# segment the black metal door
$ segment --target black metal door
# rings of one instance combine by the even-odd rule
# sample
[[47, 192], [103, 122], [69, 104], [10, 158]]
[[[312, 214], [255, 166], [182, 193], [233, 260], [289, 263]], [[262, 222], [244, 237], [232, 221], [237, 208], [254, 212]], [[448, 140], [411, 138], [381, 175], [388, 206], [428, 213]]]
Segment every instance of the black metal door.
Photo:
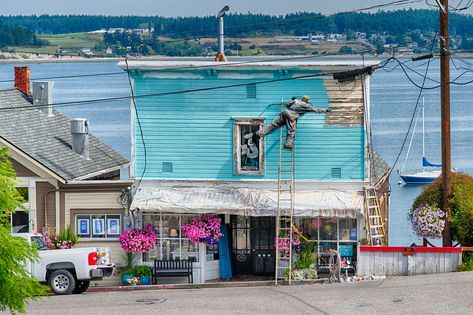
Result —
[[233, 270], [235, 274], [246, 275], [251, 275], [253, 271], [252, 268], [252, 254], [250, 240], [250, 218], [242, 216], [231, 216], [230, 223], [231, 223], [232, 249], [232, 260]]
[[251, 228], [251, 244], [253, 268], [253, 274], [258, 275], [267, 275], [274, 274], [275, 270], [275, 249], [274, 245], [275, 239], [275, 217], [252, 217], [250, 226]]

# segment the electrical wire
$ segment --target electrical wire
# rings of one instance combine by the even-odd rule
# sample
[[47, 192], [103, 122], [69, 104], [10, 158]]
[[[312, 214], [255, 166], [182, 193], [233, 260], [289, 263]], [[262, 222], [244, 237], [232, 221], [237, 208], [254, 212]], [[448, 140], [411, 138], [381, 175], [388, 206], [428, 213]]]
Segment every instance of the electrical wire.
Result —
[[[418, 110], [419, 103], [423, 93], [428, 73], [430, 67], [430, 63], [431, 59], [429, 59], [427, 65], [424, 77], [416, 102], [412, 115], [408, 128], [403, 140], [401, 147], [391, 168], [388, 174], [388, 178], [391, 176], [392, 172], [396, 166], [398, 162], [406, 144], [414, 122], [415, 121], [416, 113]], [[438, 32], [438, 29], [435, 33], [434, 39], [431, 46], [430, 52], [432, 53]], [[391, 191], [391, 186], [389, 182], [390, 189]], [[403, 65], [401, 65], [402, 69]]]
[[144, 154], [144, 164], [142, 173], [138, 182], [136, 186], [135, 185], [135, 190], [136, 191], [132, 192], [132, 198], [138, 189], [146, 172], [147, 166], [147, 150], [146, 143], [144, 138], [144, 134], [140, 118], [135, 99], [135, 94], [133, 85], [129, 69], [128, 60], [129, 59], [125, 58], [125, 62], [127, 70], [128, 71], [126, 71], [130, 88], [131, 95], [131, 99], [133, 106], [136, 119], [139, 127], [140, 135], [142, 141]]
[[[419, 2], [424, 0], [398, 0], [376, 5], [335, 13], [331, 15], [314, 16], [304, 17], [292, 20], [289, 20], [289, 23], [303, 22], [304, 20], [317, 18], [326, 18], [335, 16], [348, 14], [371, 10], [375, 9], [379, 9], [384, 7], [397, 6]], [[98, 73], [92, 74], [73, 75], [65, 76], [52, 76], [50, 77], [34, 78], [30, 80], [41, 80], [64, 79], [86, 77], [103, 76], [122, 75], [126, 74], [121, 71], [119, 72]], [[191, 37], [187, 38], [165, 41], [160, 41], [160, 43], [170, 43], [191, 40], [196, 40], [196, 37]], [[261, 30], [283, 25], [288, 24], [287, 20], [284, 21], [286, 22], [275, 25], [266, 25], [260, 28], [257, 28], [257, 30]], [[333, 53], [331, 54], [327, 54], [321, 57], [341, 55], [340, 53]], [[315, 56], [306, 56], [298, 58], [292, 58], [294, 59], [311, 58], [315, 58]], [[14, 82], [14, 80], [0, 80], [0, 83]], [[177, 70], [174, 68], [170, 69], [162, 69], [159, 71], [164, 71]], [[246, 25], [256, 25], [256, 23], [246, 23]], [[288, 59], [276, 59], [273, 61], [286, 60], [290, 60]], [[245, 26], [245, 24], [239, 24], [238, 27]], [[214, 67], [213, 65], [206, 67]], [[252, 62], [258, 62], [257, 60]], [[184, 67], [179, 69], [185, 69]]]

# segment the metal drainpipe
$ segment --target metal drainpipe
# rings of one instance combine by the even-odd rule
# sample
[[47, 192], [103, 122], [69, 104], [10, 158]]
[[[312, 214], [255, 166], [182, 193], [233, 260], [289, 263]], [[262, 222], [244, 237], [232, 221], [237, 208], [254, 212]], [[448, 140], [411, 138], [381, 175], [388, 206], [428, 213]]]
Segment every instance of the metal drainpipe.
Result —
[[106, 188], [102, 189], [64, 189], [58, 188], [60, 189], [52, 189], [47, 191], [44, 195], [44, 219], [45, 221], [44, 226], [46, 227], [48, 226], [47, 221], [48, 217], [47, 216], [47, 198], [49, 194], [49, 193], [56, 192], [85, 192], [83, 193], [90, 192], [117, 192], [117, 189]]

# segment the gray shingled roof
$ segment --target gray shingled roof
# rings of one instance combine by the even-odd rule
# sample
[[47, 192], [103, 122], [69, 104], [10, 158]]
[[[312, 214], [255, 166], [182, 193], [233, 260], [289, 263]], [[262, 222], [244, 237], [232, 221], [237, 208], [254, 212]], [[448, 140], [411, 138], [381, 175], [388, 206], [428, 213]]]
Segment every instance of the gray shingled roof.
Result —
[[[91, 174], [128, 164], [128, 160], [123, 157], [93, 135], [89, 135], [90, 151], [90, 160], [86, 160], [72, 150], [72, 137], [70, 131], [70, 120], [55, 110], [54, 116], [50, 117], [38, 109], [0, 110], [0, 137], [29, 156], [66, 181], [70, 181], [80, 177], [85, 177]], [[23, 93], [16, 89], [0, 90], [0, 108], [11, 108], [29, 106], [33, 106], [31, 101]]]

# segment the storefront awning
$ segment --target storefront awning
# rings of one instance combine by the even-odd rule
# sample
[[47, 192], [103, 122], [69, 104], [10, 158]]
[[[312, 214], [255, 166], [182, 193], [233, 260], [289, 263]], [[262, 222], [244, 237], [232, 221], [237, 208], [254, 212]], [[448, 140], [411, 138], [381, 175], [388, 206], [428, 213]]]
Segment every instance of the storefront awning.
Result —
[[[271, 190], [241, 188], [165, 187], [141, 187], [134, 197], [131, 209], [139, 209], [143, 212], [198, 213], [230, 214], [250, 216], [275, 216], [277, 212], [277, 191]], [[346, 191], [328, 189], [324, 190], [297, 190], [295, 200], [295, 210], [294, 215], [315, 217], [316, 216], [347, 217], [354, 218], [363, 213], [363, 198], [361, 193], [354, 191]]]

